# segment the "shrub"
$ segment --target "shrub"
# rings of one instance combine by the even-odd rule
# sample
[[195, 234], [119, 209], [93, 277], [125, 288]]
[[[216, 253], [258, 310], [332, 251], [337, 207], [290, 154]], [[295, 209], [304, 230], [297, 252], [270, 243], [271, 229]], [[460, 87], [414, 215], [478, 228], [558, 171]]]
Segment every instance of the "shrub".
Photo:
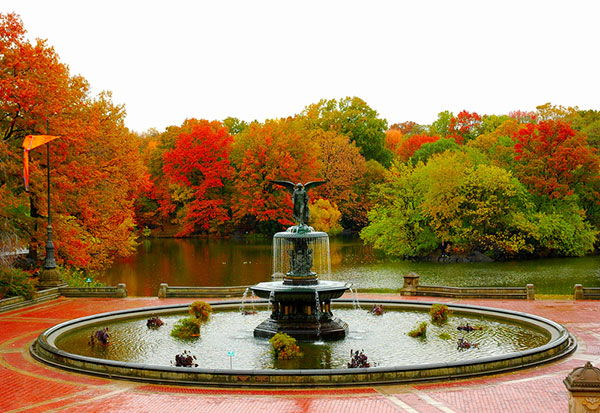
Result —
[[182, 339], [188, 339], [198, 337], [200, 336], [200, 321], [196, 318], [192, 317], [189, 317], [178, 320], [171, 331], [171, 336]]
[[432, 322], [443, 322], [447, 321], [449, 316], [451, 312], [446, 305], [440, 304], [434, 304], [431, 306], [430, 313]]
[[426, 337], [427, 322], [421, 322], [415, 329], [408, 332], [408, 335], [412, 337]]
[[289, 360], [301, 357], [304, 355], [300, 350], [298, 344], [297, 346], [296, 340], [285, 333], [276, 333], [269, 341], [272, 345], [274, 354], [278, 359], [285, 360]]
[[205, 321], [209, 318], [212, 311], [212, 307], [207, 303], [203, 301], [194, 301], [190, 306], [189, 312], [199, 320], [201, 321]]
[[35, 287], [35, 281], [31, 278], [29, 274], [21, 270], [15, 268], [0, 266], [0, 299], [18, 296], [22, 296], [27, 300], [35, 298], [38, 295]]
[[101, 287], [106, 286], [106, 284], [95, 279], [96, 275], [92, 272], [87, 272], [83, 270], [71, 267], [60, 267], [59, 271], [63, 280], [71, 287]]

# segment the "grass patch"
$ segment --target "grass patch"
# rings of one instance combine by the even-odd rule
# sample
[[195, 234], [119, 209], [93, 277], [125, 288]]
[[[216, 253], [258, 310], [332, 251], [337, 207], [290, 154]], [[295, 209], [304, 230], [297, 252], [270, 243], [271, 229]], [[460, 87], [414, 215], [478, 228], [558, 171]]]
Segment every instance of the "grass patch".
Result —
[[59, 271], [63, 280], [71, 287], [102, 287], [106, 286], [106, 284], [96, 279], [97, 275], [91, 272], [87, 272], [79, 269], [68, 267], [60, 267]]

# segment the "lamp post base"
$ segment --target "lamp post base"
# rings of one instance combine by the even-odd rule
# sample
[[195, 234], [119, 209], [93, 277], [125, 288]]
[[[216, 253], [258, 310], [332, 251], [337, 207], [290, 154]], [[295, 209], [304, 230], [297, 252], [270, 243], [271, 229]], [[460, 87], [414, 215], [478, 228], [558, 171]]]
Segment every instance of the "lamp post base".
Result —
[[62, 279], [58, 268], [43, 268], [40, 272], [40, 276], [39, 281], [37, 288], [40, 290], [62, 286], [66, 284]]

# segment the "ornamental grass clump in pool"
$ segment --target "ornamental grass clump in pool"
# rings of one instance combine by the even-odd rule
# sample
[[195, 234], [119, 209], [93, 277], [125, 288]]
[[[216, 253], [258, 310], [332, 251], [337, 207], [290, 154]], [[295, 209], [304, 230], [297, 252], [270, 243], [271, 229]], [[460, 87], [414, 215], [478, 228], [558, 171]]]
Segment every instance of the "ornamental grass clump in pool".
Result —
[[171, 336], [182, 339], [190, 339], [200, 337], [200, 329], [202, 322], [208, 320], [212, 311], [212, 307], [208, 303], [201, 301], [195, 301], [190, 305], [189, 312], [193, 316], [178, 320], [171, 332]]
[[416, 328], [408, 332], [409, 337], [420, 337], [424, 338], [426, 337], [427, 327], [427, 323], [425, 322], [421, 322]]

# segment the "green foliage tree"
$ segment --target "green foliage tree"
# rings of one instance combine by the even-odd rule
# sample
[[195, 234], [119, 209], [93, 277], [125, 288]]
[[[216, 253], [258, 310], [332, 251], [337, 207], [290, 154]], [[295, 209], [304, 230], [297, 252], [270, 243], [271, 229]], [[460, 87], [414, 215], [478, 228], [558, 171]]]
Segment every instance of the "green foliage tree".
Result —
[[439, 140], [421, 145], [419, 149], [415, 151], [410, 160], [414, 166], [419, 162], [427, 163], [428, 160], [435, 154], [443, 153], [447, 151], [451, 151], [458, 150], [461, 146], [452, 139], [439, 139]]
[[385, 146], [385, 132], [387, 128], [387, 120], [379, 118], [378, 112], [371, 108], [361, 99], [357, 97], [347, 97], [338, 101], [334, 99], [330, 100], [322, 100], [317, 103], [307, 106], [300, 116], [307, 121], [309, 129], [318, 128], [325, 130], [334, 130], [348, 136], [360, 149], [361, 154], [368, 160], [373, 159], [387, 167], [391, 164], [392, 155]]
[[452, 112], [448, 111], [444, 111], [439, 113], [438, 112], [438, 117], [436, 121], [434, 121], [430, 127], [429, 133], [431, 134], [438, 135], [445, 138], [448, 134], [451, 120], [454, 116]]

